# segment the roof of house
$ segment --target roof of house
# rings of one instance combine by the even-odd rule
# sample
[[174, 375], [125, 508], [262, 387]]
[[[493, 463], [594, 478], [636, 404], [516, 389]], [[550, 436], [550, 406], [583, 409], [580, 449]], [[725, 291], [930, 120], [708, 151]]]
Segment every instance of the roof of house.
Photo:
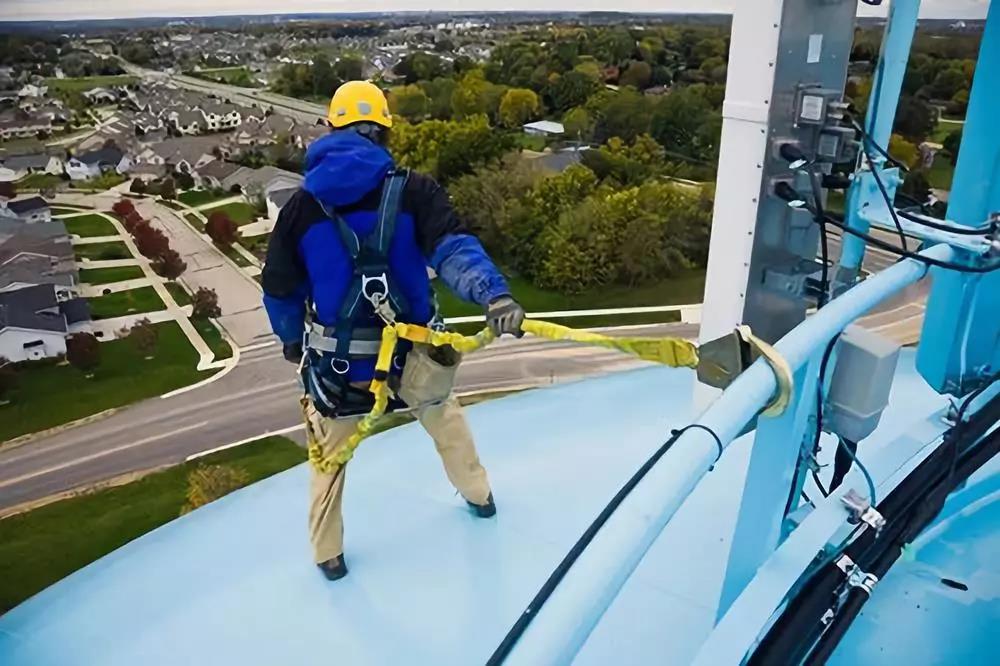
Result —
[[266, 198], [269, 200], [280, 210], [298, 190], [298, 188], [285, 188], [283, 189], [277, 189], [269, 191]]
[[87, 321], [91, 319], [91, 313], [88, 301], [84, 298], [74, 298], [59, 303], [59, 310], [65, 317], [68, 324], [74, 324], [83, 321]]
[[13, 258], [23, 254], [30, 254], [72, 261], [74, 253], [70, 239], [64, 223], [57, 220], [27, 224], [20, 220], [0, 219], [0, 268], [10, 262]]
[[530, 123], [524, 124], [523, 129], [538, 131], [551, 134], [562, 134], [565, 130], [563, 124], [556, 122], [543, 120]]
[[187, 111], [183, 111], [178, 114], [176, 121], [179, 126], [188, 126], [194, 123], [200, 123], [204, 120], [204, 116], [201, 112], [188, 110]]
[[56, 314], [44, 311], [59, 308], [55, 287], [50, 284], [33, 286], [6, 292], [0, 292], [0, 330], [10, 327], [59, 332], [67, 332], [66, 317], [60, 312]]
[[282, 181], [290, 185], [298, 185], [304, 178], [299, 174], [272, 166], [266, 166], [257, 169], [243, 168], [226, 178], [223, 187], [230, 188], [235, 185], [239, 185], [244, 189], [266, 189], [277, 181]]
[[50, 256], [26, 255], [0, 265], [0, 290], [4, 289], [13, 284], [52, 284], [69, 287], [76, 284], [77, 273], [72, 262], [60, 261]]
[[150, 146], [153, 152], [167, 161], [177, 163], [184, 160], [193, 166], [198, 161], [205, 155], [212, 156], [213, 150], [219, 143], [219, 139], [212, 137], [180, 137], [165, 140], [155, 145]]
[[581, 163], [581, 151], [571, 150], [569, 151], [562, 151], [549, 154], [545, 154], [538, 158], [533, 162], [546, 170], [560, 173], [572, 165]]
[[220, 182], [232, 175], [242, 168], [240, 165], [222, 160], [216, 160], [208, 164], [198, 170], [200, 176], [214, 178]]
[[105, 147], [75, 156], [75, 159], [87, 165], [117, 165], [124, 158], [124, 153], [118, 148], [114, 146], [105, 146]]
[[40, 169], [45, 168], [51, 158], [49, 155], [42, 153], [34, 153], [36, 154], [23, 155], [10, 157], [3, 160], [3, 166], [16, 171], [26, 169]]
[[19, 215], [49, 208], [48, 202], [41, 197], [36, 196], [24, 199], [9, 201], [6, 207], [16, 214]]

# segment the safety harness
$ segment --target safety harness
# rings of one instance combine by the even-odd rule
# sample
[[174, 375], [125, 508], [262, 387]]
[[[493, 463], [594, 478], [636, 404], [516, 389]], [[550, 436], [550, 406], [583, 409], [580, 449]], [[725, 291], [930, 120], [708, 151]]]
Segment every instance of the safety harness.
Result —
[[[393, 170], [385, 178], [375, 227], [362, 241], [339, 213], [320, 203], [326, 215], [335, 225], [353, 264], [353, 277], [332, 328], [313, 322], [309, 324], [304, 335], [304, 353], [300, 372], [305, 390], [321, 414], [328, 417], [365, 413], [373, 407], [374, 399], [369, 391], [351, 385], [347, 378], [352, 359], [377, 357], [382, 338], [381, 327], [358, 327], [357, 323], [369, 314], [368, 307], [389, 326], [409, 315], [409, 302], [396, 286], [389, 269], [388, 255], [394, 234], [402, 196], [408, 177], [407, 170]], [[398, 350], [387, 370], [377, 370], [376, 379], [387, 380], [390, 374], [398, 374], [402, 368], [405, 350]]]

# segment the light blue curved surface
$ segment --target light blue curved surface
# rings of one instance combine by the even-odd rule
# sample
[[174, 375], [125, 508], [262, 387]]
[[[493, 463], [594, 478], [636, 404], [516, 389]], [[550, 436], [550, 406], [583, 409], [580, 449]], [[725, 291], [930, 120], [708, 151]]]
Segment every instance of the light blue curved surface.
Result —
[[687, 422], [691, 371], [652, 368], [513, 396], [469, 409], [470, 421], [495, 491], [500, 515], [491, 521], [473, 518], [446, 480], [431, 442], [418, 427], [402, 427], [367, 441], [349, 467], [345, 499], [346, 546], [351, 575], [333, 584], [324, 580], [312, 564], [306, 529], [307, 471], [304, 465], [249, 487], [152, 532], [56, 584], [0, 618], [0, 662], [7, 666], [157, 664], [482, 664], [565, 552], [620, 486], [675, 427]]
[[[909, 547], [876, 588], [872, 597], [846, 634], [830, 660], [831, 666], [852, 666], [858, 664], [926, 664], [984, 666], [1000, 663], [1000, 497], [1000, 458], [994, 458], [967, 486], [950, 497], [940, 517]], [[966, 586], [964, 590], [942, 583], [943, 579]]]
[[[312, 565], [306, 531], [307, 471], [303, 465], [237, 492], [150, 533], [64, 580], [0, 617], [0, 663], [5, 666], [87, 664], [407, 664], [483, 664], [550, 572], [620, 486], [673, 429], [689, 422], [692, 374], [688, 371], [651, 368], [517, 395], [469, 408], [470, 421], [496, 493], [500, 515], [491, 521], [473, 518], [447, 482], [431, 442], [417, 426], [405, 426], [367, 441], [349, 468], [345, 502], [348, 578], [327, 583]], [[585, 643], [574, 664], [688, 663], [711, 630], [752, 438], [738, 439], [669, 523]], [[877, 433], [861, 447], [888, 445], [917, 415], [941, 403], [913, 370], [913, 353], [903, 352], [890, 406]]]

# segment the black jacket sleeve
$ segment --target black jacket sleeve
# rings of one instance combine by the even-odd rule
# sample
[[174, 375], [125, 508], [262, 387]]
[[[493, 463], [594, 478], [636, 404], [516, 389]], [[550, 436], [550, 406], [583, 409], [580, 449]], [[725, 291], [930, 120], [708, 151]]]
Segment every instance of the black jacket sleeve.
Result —
[[307, 279], [307, 274], [298, 250], [299, 241], [307, 228], [322, 215], [322, 210], [311, 195], [299, 190], [282, 208], [270, 237], [261, 281], [263, 290], [268, 295], [280, 298], [288, 296], [296, 292]]

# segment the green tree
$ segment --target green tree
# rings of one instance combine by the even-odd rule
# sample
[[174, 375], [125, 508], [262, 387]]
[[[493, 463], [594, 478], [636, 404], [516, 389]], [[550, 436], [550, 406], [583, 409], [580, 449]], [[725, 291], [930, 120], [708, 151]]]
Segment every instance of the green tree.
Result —
[[929, 87], [929, 92], [932, 97], [939, 99], [950, 100], [957, 93], [961, 90], [968, 88], [969, 82], [964, 72], [958, 67], [950, 67], [939, 72], [933, 80]]
[[583, 105], [593, 93], [598, 90], [599, 85], [593, 78], [582, 72], [572, 71], [564, 74], [553, 81], [549, 87], [549, 96], [552, 101], [552, 106], [559, 111], [565, 111], [571, 108]]
[[726, 45], [724, 40], [720, 38], [706, 38], [697, 42], [692, 51], [692, 55], [695, 62], [698, 66], [707, 59], [715, 57], [724, 58], [726, 54]]
[[937, 122], [936, 113], [927, 102], [918, 97], [901, 96], [899, 102], [893, 130], [907, 139], [918, 144], [924, 141], [933, 130]]
[[405, 83], [412, 84], [422, 80], [430, 80], [448, 75], [451, 69], [446, 62], [436, 55], [420, 52], [416, 52], [405, 56], [393, 69], [394, 73], [405, 77]]
[[473, 171], [477, 167], [494, 162], [513, 148], [513, 138], [506, 133], [496, 132], [491, 128], [485, 115], [477, 115], [460, 121], [428, 121], [415, 125], [403, 122], [394, 127], [390, 140], [390, 148], [398, 163], [417, 170], [430, 173], [440, 180], [445, 181]]
[[450, 119], [452, 115], [451, 106], [451, 99], [457, 85], [456, 81], [451, 78], [440, 77], [430, 81], [421, 81], [419, 84], [428, 98], [428, 111], [432, 118], [443, 120]]
[[491, 255], [496, 258], [508, 257], [509, 245], [508, 240], [512, 218], [527, 193], [541, 176], [530, 160], [523, 159], [518, 155], [514, 154], [506, 157], [501, 164], [482, 167], [471, 173], [457, 178], [448, 188], [456, 210], [482, 242]]
[[567, 112], [562, 118], [562, 122], [567, 136], [579, 141], [589, 141], [593, 135], [594, 127], [594, 122], [590, 115], [584, 107], [575, 107]]
[[701, 84], [680, 87], [661, 99], [652, 115], [650, 126], [650, 131], [653, 137], [670, 152], [697, 160], [714, 161], [717, 149], [716, 126], [721, 130], [721, 116], [715, 111], [706, 95], [707, 87]]
[[66, 337], [66, 358], [73, 366], [85, 372], [94, 369], [100, 362], [101, 353], [100, 343], [94, 335], [86, 332], [79, 332]]
[[339, 83], [348, 81], [364, 79], [364, 61], [360, 58], [356, 56], [344, 56], [337, 59], [333, 66], [333, 71], [335, 76]]
[[920, 153], [918, 147], [898, 134], [892, 134], [889, 142], [888, 151], [892, 156], [900, 161], [908, 167], [912, 169], [917, 167], [920, 161]]
[[652, 80], [652, 69], [648, 63], [641, 61], [633, 61], [629, 63], [628, 67], [619, 78], [619, 84], [632, 86], [640, 90], [647, 88]]
[[313, 96], [327, 98], [331, 97], [341, 82], [334, 73], [334, 69], [329, 60], [325, 55], [320, 54], [314, 58], [311, 72], [312, 76], [311, 87]]
[[412, 122], [418, 122], [426, 117], [430, 108], [430, 100], [422, 88], [416, 85], [408, 85], [392, 88], [388, 97], [390, 109], [393, 114], [401, 116]]
[[590, 150], [583, 153], [583, 163], [594, 172], [600, 180], [613, 179], [618, 186], [638, 185], [659, 174], [667, 164], [665, 151], [662, 146], [647, 134], [639, 135], [630, 145], [618, 137], [611, 138], [607, 143], [596, 150]]
[[508, 89], [503, 97], [499, 109], [500, 122], [507, 127], [516, 128], [521, 126], [538, 115], [540, 108], [539, 98], [535, 92], [529, 89], [519, 88]]
[[460, 119], [467, 118], [479, 114], [488, 114], [488, 108], [487, 91], [490, 84], [485, 80], [483, 70], [473, 70], [466, 73], [458, 83], [452, 95], [451, 101], [452, 111], [455, 118]]
[[140, 355], [147, 359], [152, 359], [157, 347], [158, 337], [158, 331], [152, 324], [149, 319], [143, 318], [133, 324], [128, 332], [127, 338], [132, 345]]
[[617, 92], [598, 95], [587, 104], [587, 108], [596, 119], [595, 138], [601, 142], [613, 137], [619, 137], [629, 142], [639, 135], [650, 131], [650, 124], [655, 101], [630, 88], [623, 88]]

